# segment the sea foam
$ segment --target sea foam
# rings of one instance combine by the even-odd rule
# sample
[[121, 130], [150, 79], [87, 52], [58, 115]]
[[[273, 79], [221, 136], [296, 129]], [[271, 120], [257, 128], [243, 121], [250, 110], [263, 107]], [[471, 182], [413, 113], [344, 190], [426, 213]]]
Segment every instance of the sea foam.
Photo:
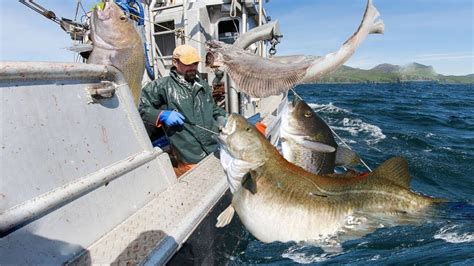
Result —
[[337, 113], [351, 113], [351, 111], [346, 109], [335, 106], [331, 101], [329, 104], [322, 104], [310, 103], [308, 104], [311, 108], [317, 112]]
[[457, 225], [453, 225], [451, 226], [446, 226], [441, 228], [434, 236], [435, 239], [440, 239], [450, 243], [458, 243], [473, 242], [474, 240], [474, 234], [470, 233], [463, 233], [461, 234], [456, 232], [452, 232], [456, 229]]
[[382, 131], [378, 126], [370, 124], [365, 122], [360, 119], [351, 119], [346, 117], [338, 123], [343, 125], [340, 127], [333, 127], [333, 129], [338, 130], [349, 132], [353, 136], [358, 136], [360, 132], [368, 134], [372, 138], [368, 138], [364, 141], [369, 144], [375, 144], [386, 138]]
[[[342, 121], [330, 118], [324, 118], [333, 130], [339, 130], [349, 132], [353, 136], [358, 136], [359, 132], [367, 133], [374, 139], [368, 139], [365, 141], [369, 144], [374, 144], [387, 137], [381, 131], [381, 129], [375, 125], [363, 122], [361, 119], [356, 119], [344, 118]], [[310, 103], [308, 104], [311, 108], [317, 112], [321, 112], [337, 114], [352, 114], [353, 111], [339, 107], [331, 102], [327, 104], [322, 104]], [[347, 139], [343, 139], [347, 143], [357, 143], [356, 141]], [[343, 127], [338, 127], [333, 125], [342, 123]]]
[[[321, 254], [307, 254], [308, 251], [305, 251], [306, 246], [302, 246], [298, 245], [297, 246], [293, 246], [283, 252], [281, 256], [284, 258], [287, 258], [297, 263], [302, 264], [318, 263], [323, 262], [341, 253], [328, 252], [330, 253], [325, 252]], [[340, 247], [336, 249], [338, 250], [336, 251], [340, 251]], [[325, 251], [325, 247], [321, 247], [324, 249]]]

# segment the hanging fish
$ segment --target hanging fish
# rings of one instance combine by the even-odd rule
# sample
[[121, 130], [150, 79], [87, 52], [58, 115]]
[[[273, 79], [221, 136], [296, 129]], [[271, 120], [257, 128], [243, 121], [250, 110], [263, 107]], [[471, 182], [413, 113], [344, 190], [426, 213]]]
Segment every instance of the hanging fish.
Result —
[[78, 52], [91, 52], [87, 59], [88, 64], [112, 65], [121, 71], [131, 91], [135, 104], [138, 104], [139, 99], [141, 92], [141, 83], [145, 68], [145, 58], [143, 44], [140, 36], [135, 27], [133, 22], [114, 1], [110, 0], [95, 7], [91, 15], [90, 28], [90, 37], [93, 44], [76, 45], [68, 49]]
[[[217, 67], [227, 71], [240, 90], [253, 97], [266, 97], [272, 95], [277, 95], [292, 88], [297, 84], [313, 82], [325, 75], [336, 69], [349, 59], [368, 34], [384, 33], [384, 24], [382, 20], [378, 19], [380, 14], [374, 6], [372, 0], [368, 0], [365, 12], [362, 21], [357, 30], [342, 46], [338, 51], [328, 54], [323, 57], [303, 56], [286, 57], [282, 60], [278, 59], [264, 58], [244, 50], [233, 45], [226, 44], [220, 41], [212, 40], [207, 42], [208, 52], [206, 56], [206, 65], [210, 67]], [[291, 58], [296, 59], [291, 62]]]

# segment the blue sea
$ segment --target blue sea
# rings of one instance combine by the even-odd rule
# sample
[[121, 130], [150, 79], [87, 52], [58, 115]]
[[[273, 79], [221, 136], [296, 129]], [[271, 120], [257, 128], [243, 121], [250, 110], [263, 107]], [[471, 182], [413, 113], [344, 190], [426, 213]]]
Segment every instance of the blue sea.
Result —
[[[433, 83], [414, 82], [399, 84], [314, 84], [297, 86], [296, 91], [334, 130], [343, 140], [355, 150], [372, 169], [393, 156], [402, 156], [407, 159], [412, 179], [411, 184], [412, 190], [428, 195], [447, 199], [451, 202], [441, 205], [427, 215], [421, 222], [380, 228], [358, 239], [337, 243], [338, 248], [332, 251], [318, 246], [301, 243], [262, 243], [249, 234], [235, 217], [230, 227], [224, 230], [220, 238], [223, 242], [217, 260], [231, 265], [250, 264], [318, 264], [325, 265], [340, 264], [363, 265], [369, 264], [416, 265], [474, 265], [474, 85], [445, 85]], [[231, 238], [238, 244], [232, 246], [224, 244]]]

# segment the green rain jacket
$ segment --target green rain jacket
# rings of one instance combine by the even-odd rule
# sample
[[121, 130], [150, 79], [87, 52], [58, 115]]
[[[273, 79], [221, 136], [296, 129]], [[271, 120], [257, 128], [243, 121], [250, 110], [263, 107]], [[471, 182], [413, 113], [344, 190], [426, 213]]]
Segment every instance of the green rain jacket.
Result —
[[198, 162], [217, 149], [217, 140], [213, 137], [211, 133], [190, 124], [196, 124], [218, 133], [218, 127], [215, 120], [220, 116], [227, 116], [226, 112], [217, 106], [213, 100], [211, 87], [203, 80], [197, 77], [193, 85], [185, 81], [173, 68], [170, 72], [170, 76], [151, 82], [142, 89], [140, 103], [138, 109], [144, 123], [151, 125], [157, 126], [158, 116], [162, 110], [175, 110], [182, 114], [185, 118], [185, 123], [183, 128], [170, 128], [163, 124], [165, 132], [169, 139], [171, 144], [177, 152], [180, 160], [185, 163], [196, 163]]

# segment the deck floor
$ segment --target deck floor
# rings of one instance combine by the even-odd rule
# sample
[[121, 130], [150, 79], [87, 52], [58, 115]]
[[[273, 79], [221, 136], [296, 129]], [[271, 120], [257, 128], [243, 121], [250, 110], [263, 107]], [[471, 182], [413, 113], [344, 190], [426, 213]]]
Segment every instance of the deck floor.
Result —
[[195, 229], [225, 192], [228, 187], [223, 170], [218, 159], [213, 154], [200, 163], [192, 170], [181, 177], [178, 182], [150, 202], [137, 212], [85, 250], [84, 252], [68, 263], [73, 265], [96, 264], [163, 264], [168, 261]]

